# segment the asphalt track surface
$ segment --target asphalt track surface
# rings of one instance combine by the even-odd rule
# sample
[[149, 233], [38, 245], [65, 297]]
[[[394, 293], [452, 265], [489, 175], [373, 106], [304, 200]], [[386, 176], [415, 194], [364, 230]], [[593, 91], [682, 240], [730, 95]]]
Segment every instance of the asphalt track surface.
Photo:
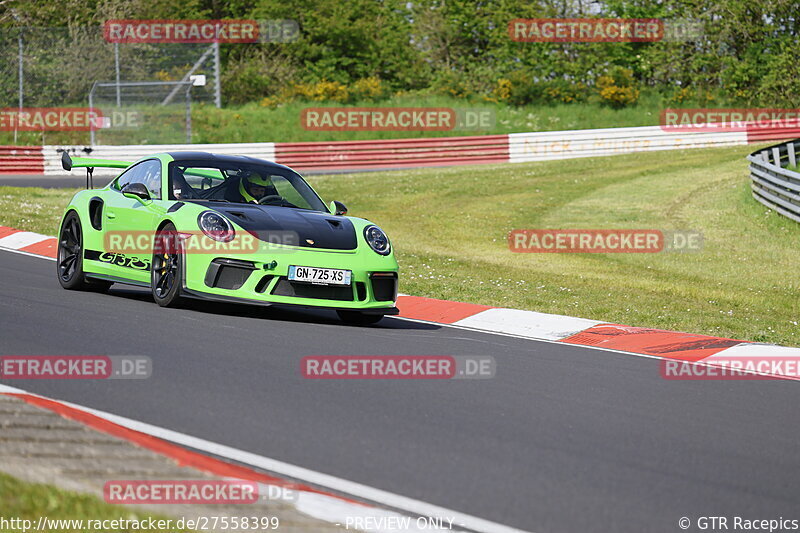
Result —
[[[152, 302], [147, 291], [116, 286], [107, 295], [65, 291], [56, 283], [54, 262], [0, 250], [0, 355], [147, 355], [153, 359], [153, 376], [146, 380], [75, 381], [59, 380], [3, 381], [7, 385], [124, 416], [534, 532], [677, 531], [679, 518], [717, 515], [753, 519], [800, 518], [800, 383], [783, 381], [666, 381], [660, 377], [658, 360], [576, 346], [548, 343], [388, 318], [376, 326], [361, 328], [341, 325], [332, 313], [197, 303], [184, 310], [161, 309]], [[299, 361], [304, 355], [492, 355], [498, 361], [495, 379], [439, 381], [303, 380]]]

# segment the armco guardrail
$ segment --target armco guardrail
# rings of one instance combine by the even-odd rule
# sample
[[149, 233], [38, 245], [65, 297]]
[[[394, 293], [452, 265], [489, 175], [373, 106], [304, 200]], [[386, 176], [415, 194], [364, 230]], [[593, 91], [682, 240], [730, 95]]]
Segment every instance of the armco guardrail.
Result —
[[770, 208], [783, 215], [800, 223], [800, 173], [786, 167], [796, 167], [800, 157], [800, 138], [788, 142], [768, 147], [754, 152], [747, 157], [750, 163], [751, 188], [755, 199]]
[[[601, 156], [648, 151], [730, 146], [796, 137], [800, 132], [797, 128], [759, 128], [742, 131], [666, 131], [659, 126], [523, 133], [478, 136], [356, 141], [220, 144], [106, 146], [49, 146], [13, 149], [37, 151], [24, 167], [0, 164], [0, 173], [42, 173], [58, 175], [63, 173], [60, 162], [61, 152], [65, 149], [77, 155], [91, 153], [92, 157], [131, 160], [153, 153], [168, 151], [209, 151], [218, 153], [247, 155], [275, 161], [303, 171], [346, 171], [392, 169], [496, 163], [510, 163]], [[98, 175], [114, 171], [97, 169]]]

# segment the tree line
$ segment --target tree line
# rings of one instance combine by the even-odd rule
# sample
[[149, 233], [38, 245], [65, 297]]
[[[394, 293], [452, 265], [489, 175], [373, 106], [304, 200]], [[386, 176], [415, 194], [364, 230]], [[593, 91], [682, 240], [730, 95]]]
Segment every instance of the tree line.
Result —
[[[445, 94], [460, 98], [502, 101], [512, 105], [580, 102], [595, 99], [617, 106], [635, 105], [641, 91], [655, 91], [674, 103], [789, 107], [800, 104], [798, 55], [800, 26], [797, 0], [606, 0], [594, 2], [583, 0], [293, 0], [66, 0], [59, 2], [8, 0], [0, 4], [0, 29], [60, 27], [79, 38], [86, 27], [101, 26], [106, 19], [292, 19], [298, 21], [301, 38], [293, 43], [223, 44], [223, 92], [227, 105], [257, 101], [277, 104], [288, 98], [344, 101], [355, 98], [383, 98], [399, 94]], [[508, 35], [510, 19], [582, 17], [656, 18], [694, 21], [702, 31], [694, 39], [672, 42], [586, 43], [544, 43], [514, 42]], [[52, 78], [51, 91], [67, 90], [59, 80], [58, 62], [54, 61], [37, 75]], [[15, 40], [6, 38], [2, 43], [4, 60], [13, 59]], [[61, 59], [67, 65], [81, 60], [71, 53]], [[12, 91], [14, 79], [6, 75], [4, 84]], [[61, 100], [78, 97], [74, 95], [57, 95]]]

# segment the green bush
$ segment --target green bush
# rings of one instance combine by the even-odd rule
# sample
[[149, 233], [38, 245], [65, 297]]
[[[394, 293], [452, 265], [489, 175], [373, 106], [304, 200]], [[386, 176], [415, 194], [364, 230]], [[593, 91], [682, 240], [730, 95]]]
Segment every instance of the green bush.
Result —
[[596, 89], [602, 102], [614, 108], [622, 108], [637, 103], [639, 98], [640, 92], [637, 86], [637, 83], [633, 76], [633, 71], [622, 67], [616, 66], [607, 73], [598, 77], [596, 84]]

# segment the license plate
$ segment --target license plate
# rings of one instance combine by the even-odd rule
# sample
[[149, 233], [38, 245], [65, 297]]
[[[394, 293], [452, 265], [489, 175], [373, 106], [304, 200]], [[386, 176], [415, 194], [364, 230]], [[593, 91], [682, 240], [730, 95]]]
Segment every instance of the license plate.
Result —
[[289, 266], [288, 279], [292, 281], [304, 282], [323, 285], [336, 285], [349, 286], [351, 283], [351, 276], [352, 272], [349, 270], [344, 270], [323, 268], [299, 266]]

